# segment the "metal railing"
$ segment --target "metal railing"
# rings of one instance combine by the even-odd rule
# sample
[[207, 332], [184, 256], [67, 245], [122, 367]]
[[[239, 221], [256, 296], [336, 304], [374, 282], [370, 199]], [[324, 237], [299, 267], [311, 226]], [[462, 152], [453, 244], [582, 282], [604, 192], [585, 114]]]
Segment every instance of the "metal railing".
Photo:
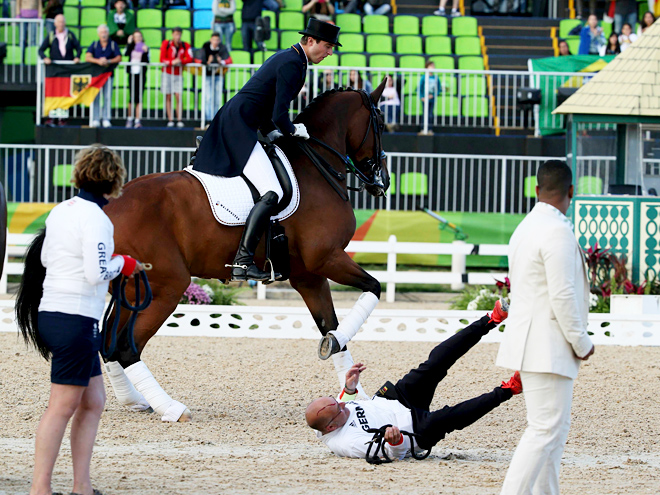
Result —
[[[547, 157], [428, 154], [414, 153], [388, 153], [388, 164], [391, 180], [390, 192], [383, 198], [376, 198], [363, 192], [349, 191], [350, 200], [355, 209], [377, 209], [410, 211], [425, 207], [437, 211], [506, 213], [526, 213], [535, 205], [535, 198], [527, 193], [526, 180], [535, 175], [538, 167]], [[9, 201], [22, 202], [60, 202], [74, 195], [75, 191], [70, 182], [71, 166], [75, 161], [75, 154], [85, 146], [55, 145], [18, 145], [0, 144], [0, 177]], [[167, 148], [112, 146], [124, 160], [129, 180], [151, 173], [181, 170], [188, 165], [194, 148]], [[356, 177], [349, 175], [348, 186], [359, 187]]]
[[5, 43], [7, 52], [4, 63], [0, 65], [0, 84], [35, 84], [39, 78], [37, 70], [39, 60], [38, 49], [43, 40], [44, 32], [44, 19], [0, 18], [0, 43]]

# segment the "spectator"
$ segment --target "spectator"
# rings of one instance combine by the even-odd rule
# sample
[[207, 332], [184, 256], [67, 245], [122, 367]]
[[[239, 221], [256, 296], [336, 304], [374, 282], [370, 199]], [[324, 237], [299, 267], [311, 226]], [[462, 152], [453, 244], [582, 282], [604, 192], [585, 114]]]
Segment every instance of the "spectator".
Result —
[[235, 31], [235, 25], [233, 17], [236, 10], [236, 4], [235, 0], [213, 0], [213, 11], [214, 19], [211, 27], [213, 32], [216, 32], [220, 34], [222, 43], [226, 47], [227, 51], [231, 51], [232, 38]]
[[341, 9], [341, 13], [355, 13], [358, 8], [358, 0], [339, 0], [337, 3], [339, 9]]
[[[420, 79], [418, 90], [418, 94], [422, 102], [422, 114], [423, 120], [421, 133], [424, 133], [424, 128], [427, 123], [428, 125], [429, 117], [434, 114], [435, 108], [435, 100], [441, 90], [440, 84], [436, 74], [427, 71]], [[431, 61], [427, 61], [425, 67], [428, 71], [435, 70], [435, 64]], [[425, 102], [428, 101], [428, 111], [425, 111]], [[429, 128], [428, 134], [434, 134]]]
[[567, 56], [572, 55], [570, 51], [570, 49], [566, 40], [562, 39], [559, 42], [558, 46], [559, 52], [559, 56]]
[[17, 17], [23, 19], [35, 19], [35, 22], [22, 23], [20, 24], [21, 32], [21, 51], [23, 55], [23, 63], [25, 63], [25, 50], [26, 46], [37, 46], [37, 39], [38, 23], [36, 20], [42, 18], [42, 4], [40, 0], [16, 0], [16, 7]]
[[[66, 28], [65, 18], [63, 14], [58, 14], [54, 20], [54, 31], [47, 33], [38, 51], [40, 57], [44, 62], [44, 64], [49, 64], [53, 61], [72, 61], [77, 64], [80, 60], [81, 48], [78, 40], [75, 35]], [[50, 118], [44, 123], [49, 126], [53, 126], [55, 123], [54, 119]], [[66, 125], [66, 120], [59, 118], [58, 125]], [[49, 55], [47, 58], [44, 51], [49, 49]]]
[[363, 7], [364, 13], [367, 15], [383, 15], [389, 13], [391, 10], [390, 0], [366, 0]]
[[189, 43], [181, 41], [182, 29], [176, 26], [172, 31], [172, 40], [167, 40], [163, 41], [160, 51], [160, 62], [164, 64], [162, 78], [162, 83], [161, 87], [165, 97], [166, 111], [168, 120], [167, 127], [173, 127], [174, 123], [172, 119], [172, 94], [174, 94], [176, 102], [177, 127], [185, 127], [181, 117], [182, 113], [182, 100], [183, 86], [182, 67], [193, 61]]
[[[576, 4], [577, 16], [575, 16], [579, 19], [582, 19], [584, 14], [583, 5], [584, 7], [585, 0], [577, 0]], [[596, 0], [589, 0], [589, 10], [588, 14], [595, 14], [596, 10]]]
[[309, 16], [325, 22], [332, 22], [332, 17], [335, 13], [335, 10], [333, 2], [325, 0], [310, 0], [302, 6], [302, 12]]
[[637, 35], [632, 32], [632, 27], [629, 23], [625, 23], [622, 28], [621, 34], [619, 37], [620, 50], [621, 52], [625, 51], [630, 44], [634, 43], [637, 39]]
[[242, 22], [241, 32], [243, 45], [243, 50], [253, 53], [253, 44], [256, 28], [255, 19], [261, 15], [263, 4], [263, 0], [244, 0], [242, 12], [241, 14]]
[[120, 45], [124, 45], [127, 43], [128, 39], [136, 30], [136, 25], [135, 14], [131, 11], [126, 9], [127, 6], [125, 0], [117, 0], [115, 3], [115, 9], [110, 11], [107, 16], [107, 22], [111, 39]]
[[598, 20], [596, 14], [591, 14], [588, 19], [587, 25], [582, 28], [580, 35], [579, 55], [603, 55], [607, 46], [607, 42], [603, 34], [603, 30], [598, 24]]
[[210, 41], [205, 43], [202, 48], [203, 56], [202, 61], [206, 65], [205, 92], [205, 112], [206, 120], [209, 125], [221, 104], [221, 81], [224, 74], [226, 65], [232, 63], [229, 51], [225, 45], [221, 42], [219, 33], [215, 32], [211, 36]]
[[625, 22], [633, 25], [638, 21], [638, 13], [637, 0], [617, 0], [615, 3], [614, 26], [614, 31], [621, 34], [622, 26]]
[[44, 0], [43, 12], [45, 15], [45, 26], [48, 33], [55, 31], [54, 20], [56, 16], [64, 13], [63, 7], [65, 0]]
[[[446, 8], [447, 0], [440, 0], [439, 5], [439, 10], [434, 11], [434, 15], [441, 16], [446, 16]], [[459, 0], [452, 0], [452, 7], [451, 16], [456, 17], [461, 15], [459, 9]]]
[[653, 13], [649, 11], [647, 11], [644, 15], [642, 19], [642, 20], [639, 33], [640, 35], [645, 32], [645, 30], [649, 27], [654, 23], [656, 19]]
[[335, 75], [333, 69], [325, 69], [320, 77], [319, 76], [318, 89], [319, 93], [332, 89], [335, 85]]
[[284, 6], [284, 4], [282, 0], [263, 0], [263, 9], [275, 12], [279, 12]]
[[621, 53], [620, 45], [619, 43], [619, 39], [615, 32], [612, 32], [610, 35], [605, 53], [607, 55], [617, 55]]
[[150, 9], [156, 8], [160, 2], [160, 0], [139, 0], [138, 2], [139, 8], [152, 8]]
[[[121, 60], [121, 53], [118, 44], [109, 38], [109, 30], [107, 25], [103, 24], [97, 28], [99, 39], [91, 44], [88, 48], [85, 57], [86, 62], [93, 63], [105, 67], [112, 64], [118, 64]], [[99, 93], [94, 100], [92, 107], [92, 123], [91, 127], [99, 127], [101, 119], [103, 128], [111, 127], [110, 117], [113, 80], [112, 74], [101, 89]], [[100, 102], [103, 95], [103, 103]]]
[[361, 75], [357, 70], [350, 70], [349, 75], [348, 86], [357, 89], [365, 90], [368, 94], [372, 92], [372, 87], [371, 83], [368, 79], [364, 81]]
[[127, 67], [127, 71], [129, 75], [129, 87], [130, 97], [126, 127], [129, 128], [141, 128], [142, 95], [145, 87], [147, 66], [141, 64], [146, 64], [150, 63], [148, 46], [144, 43], [142, 33], [137, 29], [128, 39], [128, 44], [125, 51], [125, 55], [129, 58], [130, 63]]
[[393, 75], [389, 74], [385, 89], [383, 91], [381, 98], [380, 106], [384, 111], [384, 120], [387, 127], [390, 132], [393, 130], [393, 126], [397, 124], [400, 107], [400, 97], [394, 83]]

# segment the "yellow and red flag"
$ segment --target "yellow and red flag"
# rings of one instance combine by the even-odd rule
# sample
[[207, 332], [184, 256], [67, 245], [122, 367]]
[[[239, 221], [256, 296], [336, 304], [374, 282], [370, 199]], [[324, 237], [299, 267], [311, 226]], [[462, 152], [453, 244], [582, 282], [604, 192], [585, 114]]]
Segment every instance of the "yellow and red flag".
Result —
[[116, 64], [103, 67], [92, 63], [81, 63], [79, 64], [52, 64], [46, 65], [44, 115], [48, 115], [50, 111], [58, 108], [65, 109], [77, 104], [91, 105], [101, 89], [111, 76]]

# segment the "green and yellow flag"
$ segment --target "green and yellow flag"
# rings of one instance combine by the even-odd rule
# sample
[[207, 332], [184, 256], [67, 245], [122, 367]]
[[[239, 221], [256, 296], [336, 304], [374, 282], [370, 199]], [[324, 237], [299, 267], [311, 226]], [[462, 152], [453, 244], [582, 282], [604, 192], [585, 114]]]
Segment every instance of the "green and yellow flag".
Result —
[[92, 63], [81, 63], [79, 64], [50, 64], [46, 66], [44, 113], [45, 117], [53, 110], [59, 108], [65, 109], [78, 104], [90, 106], [103, 86], [111, 76], [116, 64], [103, 67]]

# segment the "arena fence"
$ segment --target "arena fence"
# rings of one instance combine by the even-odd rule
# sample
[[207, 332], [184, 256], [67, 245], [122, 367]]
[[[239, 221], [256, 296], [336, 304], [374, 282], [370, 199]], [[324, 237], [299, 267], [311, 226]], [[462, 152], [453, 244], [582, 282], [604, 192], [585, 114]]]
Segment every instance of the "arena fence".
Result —
[[[425, 133], [435, 127], [465, 127], [495, 129], [507, 129], [522, 128], [525, 121], [524, 112], [529, 112], [529, 127], [533, 122], [532, 112], [517, 103], [516, 91], [522, 87], [536, 87], [545, 79], [545, 87], [557, 88], [568, 75], [579, 83], [591, 75], [586, 73], [536, 73], [525, 71], [431, 70], [416, 68], [382, 68], [314, 66], [309, 69], [304, 87], [292, 103], [290, 111], [292, 119], [317, 95], [329, 89], [346, 86], [370, 90], [379, 84], [386, 75], [390, 75], [398, 94], [398, 100], [380, 100], [387, 124], [412, 126]], [[231, 64], [225, 68], [195, 64], [188, 64], [182, 72], [181, 119], [188, 125], [205, 126], [223, 104], [240, 90], [260, 65]], [[159, 63], [140, 64], [141, 70], [123, 61], [115, 70], [112, 78], [111, 119], [114, 125], [123, 125], [128, 116], [133, 93], [140, 92], [142, 104], [141, 120], [147, 125], [166, 120], [179, 120], [177, 115], [168, 116], [168, 109], [176, 109], [177, 104], [175, 97], [168, 105], [165, 94], [161, 90], [165, 78], [171, 78]], [[69, 109], [69, 118], [96, 120], [88, 108], [80, 105]], [[38, 107], [42, 108], [45, 71], [40, 69], [38, 87], [39, 100]], [[130, 77], [131, 66], [140, 74]], [[37, 124], [41, 123], [42, 114], [38, 111]], [[417, 57], [422, 64], [423, 57]]]
[[38, 47], [42, 44], [44, 33], [44, 19], [21, 19], [15, 18], [9, 19], [0, 19], [0, 43], [5, 43], [7, 52], [6, 56], [0, 67], [0, 84], [20, 85], [25, 84], [35, 84], [39, 78], [38, 73]]

